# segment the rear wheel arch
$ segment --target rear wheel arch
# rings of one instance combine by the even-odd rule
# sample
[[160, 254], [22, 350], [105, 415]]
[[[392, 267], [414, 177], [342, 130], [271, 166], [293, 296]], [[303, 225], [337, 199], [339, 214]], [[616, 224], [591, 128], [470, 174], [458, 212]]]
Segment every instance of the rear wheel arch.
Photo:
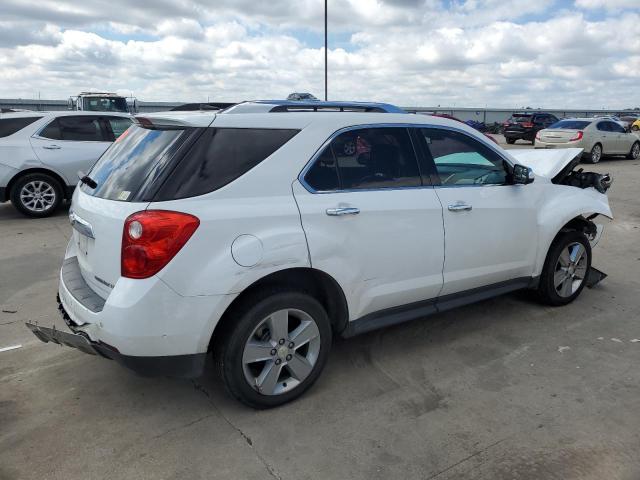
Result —
[[67, 193], [71, 190], [68, 187], [67, 183], [62, 176], [52, 170], [44, 168], [28, 168], [30, 169], [23, 170], [18, 173], [8, 182], [5, 195], [6, 195], [6, 198], [1, 200], [7, 201], [10, 197], [14, 184], [23, 177], [30, 174], [36, 174], [36, 173], [48, 175], [57, 181], [63, 193], [63, 197], [70, 200], [70, 195]]
[[209, 345], [209, 351], [213, 347], [215, 340], [225, 335], [233, 328], [236, 317], [235, 313], [243, 306], [245, 302], [259, 296], [261, 291], [288, 290], [306, 293], [318, 300], [325, 310], [331, 322], [333, 333], [341, 333], [347, 326], [349, 317], [347, 301], [343, 290], [336, 280], [328, 274], [322, 271], [307, 267], [300, 267], [282, 270], [272, 273], [256, 281], [241, 292], [226, 309], [213, 331]]

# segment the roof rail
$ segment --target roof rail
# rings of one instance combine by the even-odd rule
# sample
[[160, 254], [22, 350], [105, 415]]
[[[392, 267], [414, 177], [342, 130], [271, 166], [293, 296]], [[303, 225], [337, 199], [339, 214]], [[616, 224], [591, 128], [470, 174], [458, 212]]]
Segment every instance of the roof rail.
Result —
[[242, 102], [220, 111], [220, 113], [230, 114], [249, 113], [294, 112], [366, 112], [389, 113], [399, 113], [406, 114], [407, 112], [401, 108], [390, 104], [371, 102], [326, 101], [258, 100]]

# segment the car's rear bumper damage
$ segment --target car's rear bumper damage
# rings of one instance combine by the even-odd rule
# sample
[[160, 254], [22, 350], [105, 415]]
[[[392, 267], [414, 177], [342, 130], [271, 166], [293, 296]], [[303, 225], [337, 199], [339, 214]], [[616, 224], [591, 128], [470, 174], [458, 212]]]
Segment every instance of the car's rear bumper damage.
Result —
[[45, 343], [54, 343], [77, 349], [85, 353], [104, 357], [113, 360], [143, 376], [163, 376], [192, 378], [201, 375], [206, 361], [206, 353], [183, 355], [159, 356], [131, 356], [120, 353], [116, 348], [101, 342], [92, 341], [84, 332], [74, 327], [58, 296], [58, 308], [70, 331], [64, 331], [54, 328], [45, 327], [27, 322], [26, 325], [38, 339]]

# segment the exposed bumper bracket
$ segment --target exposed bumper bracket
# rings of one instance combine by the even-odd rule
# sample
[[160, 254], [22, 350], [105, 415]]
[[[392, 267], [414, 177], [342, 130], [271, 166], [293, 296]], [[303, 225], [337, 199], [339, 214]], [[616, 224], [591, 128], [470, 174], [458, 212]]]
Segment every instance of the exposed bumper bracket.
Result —
[[593, 288], [596, 285], [602, 280], [608, 276], [606, 274], [592, 266], [588, 271], [585, 285], [589, 288]]
[[54, 328], [42, 327], [28, 322], [24, 324], [34, 333], [34, 335], [44, 343], [48, 343], [50, 342], [75, 348], [89, 354], [98, 355], [98, 352], [93, 348], [92, 343], [85, 335], [75, 333], [65, 332]]

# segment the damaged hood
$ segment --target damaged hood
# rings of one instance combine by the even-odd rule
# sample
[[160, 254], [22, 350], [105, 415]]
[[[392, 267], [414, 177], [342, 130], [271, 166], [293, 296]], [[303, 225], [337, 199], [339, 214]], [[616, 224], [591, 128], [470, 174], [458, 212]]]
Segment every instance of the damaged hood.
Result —
[[564, 149], [531, 149], [509, 150], [509, 154], [513, 157], [520, 163], [531, 168], [536, 175], [552, 179], [558, 175], [567, 165], [577, 158], [578, 162], [583, 150], [582, 148], [566, 148]]

